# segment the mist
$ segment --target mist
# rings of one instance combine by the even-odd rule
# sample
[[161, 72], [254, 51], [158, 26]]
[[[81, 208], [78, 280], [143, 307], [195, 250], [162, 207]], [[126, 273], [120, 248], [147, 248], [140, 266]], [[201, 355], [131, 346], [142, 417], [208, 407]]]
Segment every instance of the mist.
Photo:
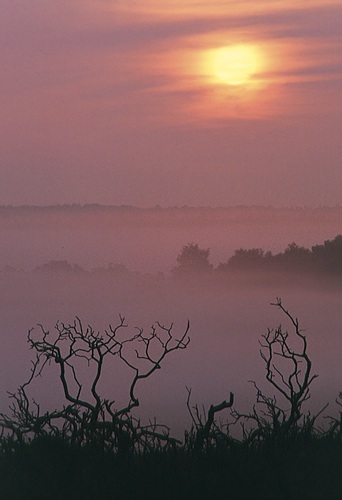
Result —
[[110, 263], [123, 264], [133, 271], [169, 273], [175, 264], [176, 257], [183, 245], [193, 242], [210, 249], [210, 258], [214, 265], [226, 261], [237, 248], [261, 248], [275, 252], [281, 251], [294, 240], [298, 245], [310, 246], [333, 238], [341, 232], [342, 208], [304, 209], [279, 209], [256, 207], [218, 208], [219, 209], [185, 207], [142, 209], [131, 207], [114, 207], [69, 205], [53, 207], [0, 207], [0, 231], [2, 242], [0, 250], [0, 263], [28, 270], [51, 260], [67, 260], [89, 269]]
[[[118, 323], [120, 314], [125, 317], [130, 334], [137, 326], [148, 332], [156, 321], [167, 326], [173, 325], [172, 334], [179, 339], [189, 319], [191, 341], [187, 349], [174, 353], [164, 361], [163, 367], [136, 388], [141, 405], [134, 413], [145, 419], [156, 418], [179, 434], [191, 424], [186, 405], [187, 387], [192, 389], [192, 402], [207, 407], [228, 397], [230, 390], [235, 394], [235, 406], [247, 412], [255, 401], [255, 390], [249, 381], [254, 380], [272, 394], [272, 390], [264, 381], [264, 365], [259, 353], [261, 334], [281, 324], [290, 330], [291, 325], [271, 303], [280, 296], [285, 306], [299, 321], [307, 336], [314, 372], [320, 376], [312, 385], [313, 399], [309, 404], [316, 411], [327, 402], [333, 403], [340, 390], [338, 377], [342, 344], [340, 308], [342, 288], [317, 279], [276, 276], [263, 281], [260, 274], [244, 271], [221, 278], [196, 275], [177, 277], [171, 273], [181, 248], [189, 241], [195, 241], [210, 249], [213, 261], [225, 260], [240, 246], [280, 250], [290, 242], [314, 244], [329, 236], [336, 236], [341, 217], [340, 211], [322, 212], [320, 223], [309, 218], [306, 212], [276, 213], [265, 210], [253, 222], [245, 210], [226, 211], [184, 210], [140, 212], [130, 209], [108, 212], [88, 209], [69, 213], [47, 210], [37, 214], [33, 210], [3, 215], [1, 230], [3, 239], [0, 302], [0, 330], [2, 334], [0, 394], [2, 411], [6, 411], [9, 403], [7, 391], [14, 392], [30, 375], [32, 353], [28, 349], [26, 339], [28, 330], [40, 324], [52, 331], [57, 321], [72, 323], [76, 316], [99, 332]], [[35, 381], [31, 394], [46, 408], [53, 409], [64, 403], [55, 367], [50, 367], [43, 377]], [[101, 385], [104, 393], [119, 405], [127, 403], [130, 373], [116, 361], [107, 371]], [[82, 373], [87, 381], [87, 367], [82, 367]]]

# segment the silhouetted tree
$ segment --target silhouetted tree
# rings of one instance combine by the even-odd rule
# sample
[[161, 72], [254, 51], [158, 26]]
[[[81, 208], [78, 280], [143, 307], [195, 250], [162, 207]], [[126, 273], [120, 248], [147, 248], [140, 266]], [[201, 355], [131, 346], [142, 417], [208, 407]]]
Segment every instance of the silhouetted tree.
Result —
[[200, 248], [198, 244], [191, 243], [182, 247], [181, 251], [177, 257], [177, 262], [178, 266], [173, 269], [173, 274], [176, 275], [188, 274], [205, 273], [211, 272], [213, 267], [209, 260], [209, 255], [210, 251], [209, 248], [205, 249]]
[[[192, 428], [185, 435], [185, 443], [172, 437], [168, 428], [155, 422], [144, 425], [132, 415], [132, 410], [138, 406], [137, 385], [161, 367], [161, 363], [172, 352], [186, 348], [189, 342], [189, 323], [181, 334], [175, 338], [172, 325], [168, 327], [156, 322], [148, 333], [138, 328], [134, 333], [127, 335], [127, 324], [122, 316], [116, 328], [111, 326], [102, 334], [96, 332], [89, 326], [85, 327], [78, 318], [71, 324], [58, 323], [52, 333], [39, 326], [38, 330], [31, 329], [28, 334], [28, 343], [35, 352], [29, 379], [12, 395], [11, 415], [0, 413], [0, 448], [14, 450], [16, 445], [28, 443], [39, 438], [55, 437], [67, 443], [80, 445], [93, 444], [102, 450], [114, 451], [122, 457], [135, 452], [152, 452], [164, 450], [170, 447], [197, 454], [212, 450], [235, 449], [242, 446], [256, 448], [287, 443], [309, 442], [313, 437], [322, 436], [339, 441], [342, 437], [342, 411], [335, 417], [329, 417], [329, 427], [326, 432], [316, 428], [316, 420], [326, 407], [315, 414], [303, 412], [303, 405], [310, 397], [310, 388], [317, 375], [312, 372], [312, 363], [308, 353], [307, 339], [300, 327], [298, 321], [283, 305], [279, 298], [274, 304], [289, 320], [291, 328], [290, 333], [282, 328], [269, 329], [262, 337], [260, 355], [265, 364], [266, 380], [277, 393], [270, 397], [253, 381], [256, 392], [256, 403], [250, 413], [242, 413], [233, 407], [234, 394], [230, 393], [229, 398], [216, 405], [212, 404], [208, 411], [190, 405], [191, 390], [188, 389], [187, 407], [192, 421]], [[35, 378], [41, 376], [52, 362], [57, 365], [58, 375], [65, 399], [65, 405], [60, 409], [42, 412], [40, 405], [29, 396], [29, 390]], [[108, 360], [119, 359], [131, 374], [127, 404], [115, 409], [115, 401], [101, 396], [100, 388]], [[224, 425], [216, 420], [217, 415], [228, 408], [230, 417]], [[242, 424], [242, 440], [235, 438], [231, 431], [238, 422]], [[80, 364], [85, 362], [89, 370], [83, 385]], [[336, 402], [342, 408], [342, 394]]]
[[313, 261], [316, 267], [320, 270], [324, 272], [342, 274], [342, 235], [337, 235], [334, 240], [326, 240], [323, 245], [316, 245], [312, 247], [312, 253]]
[[[174, 445], [177, 441], [170, 436], [168, 427], [152, 423], [143, 426], [131, 413], [140, 403], [136, 393], [138, 383], [146, 379], [161, 368], [161, 364], [168, 355], [175, 351], [185, 349], [189, 342], [189, 322], [184, 332], [175, 338], [172, 331], [173, 325], [167, 327], [157, 322], [147, 334], [140, 328], [130, 335], [125, 335], [128, 326], [120, 315], [120, 323], [115, 327], [110, 326], [102, 335], [89, 326], [84, 326], [78, 317], [72, 324], [57, 323], [54, 332], [50, 333], [40, 325], [38, 332], [32, 328], [28, 333], [28, 342], [30, 347], [36, 354], [28, 381], [19, 387], [18, 391], [12, 394], [11, 416], [0, 414], [0, 427], [18, 442], [26, 442], [30, 439], [45, 436], [57, 436], [68, 442], [82, 445], [89, 443], [124, 454], [138, 449], [142, 451], [152, 448], [157, 449], [161, 444]], [[30, 398], [27, 391], [36, 377], [40, 377], [52, 361], [58, 365], [58, 374], [66, 402], [62, 409], [41, 413], [40, 405]], [[115, 408], [115, 400], [104, 398], [99, 389], [107, 363], [114, 359], [121, 361], [132, 374], [127, 404], [120, 408]], [[83, 362], [87, 364], [91, 380], [84, 384], [79, 371]], [[122, 383], [113, 377], [113, 385]]]
[[329, 276], [335, 275], [338, 276], [342, 274], [342, 235], [338, 235], [334, 240], [326, 240], [323, 245], [315, 245], [310, 249], [298, 245], [294, 242], [288, 245], [284, 251], [274, 255], [270, 252], [265, 252], [261, 249], [256, 248], [248, 249], [241, 248], [235, 251], [233, 256], [229, 258], [226, 263], [220, 263], [217, 268], [217, 271], [253, 271], [258, 270], [282, 273], [292, 272], [299, 276], [304, 273], [324, 273]]
[[[276, 303], [272, 304], [277, 307], [287, 316], [293, 328], [292, 334], [283, 330], [281, 326], [274, 330], [270, 328], [262, 337], [260, 354], [265, 364], [267, 380], [277, 392], [277, 396], [267, 396], [254, 381], [253, 383], [257, 393], [257, 403], [250, 414], [242, 414], [235, 410], [233, 414], [237, 421], [242, 419], [256, 424], [256, 428], [244, 429], [244, 435], [247, 442], [270, 440], [277, 441], [297, 436], [310, 437], [314, 429], [314, 423], [326, 406], [315, 415], [303, 413], [302, 406], [310, 397], [310, 385], [318, 375], [312, 373], [312, 363], [307, 351], [307, 340], [299, 326], [298, 319], [293, 317], [278, 298]], [[278, 400], [279, 396], [285, 405]]]
[[283, 253], [280, 253], [274, 256], [273, 259], [274, 265], [277, 269], [285, 271], [303, 271], [311, 269], [311, 254], [310, 250], [304, 247], [300, 247], [294, 242], [289, 244]]
[[243, 271], [244, 270], [259, 269], [264, 267], [264, 263], [268, 261], [272, 254], [269, 252], [265, 253], [262, 249], [255, 248], [249, 249], [241, 249], [235, 250], [234, 255], [230, 258], [226, 264], [219, 264], [218, 269], [220, 271], [239, 270]]

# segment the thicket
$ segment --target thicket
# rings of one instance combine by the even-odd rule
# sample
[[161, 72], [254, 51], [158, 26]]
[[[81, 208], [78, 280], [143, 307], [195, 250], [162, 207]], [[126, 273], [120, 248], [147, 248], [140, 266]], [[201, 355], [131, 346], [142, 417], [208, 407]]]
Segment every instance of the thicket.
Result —
[[[211, 405], [207, 412], [192, 402], [189, 388], [187, 404], [192, 424], [182, 440], [172, 436], [170, 429], [155, 421], [144, 423], [133, 414], [140, 403], [138, 396], [139, 385], [158, 372], [166, 358], [178, 351], [186, 349], [189, 343], [189, 324], [178, 334], [173, 325], [154, 324], [148, 333], [139, 328], [131, 335], [123, 316], [116, 327], [111, 326], [102, 334], [83, 324], [77, 317], [73, 324], [58, 323], [52, 333], [42, 327], [28, 331], [28, 343], [35, 355], [28, 380], [12, 394], [9, 414], [0, 414], [0, 473], [2, 498], [7, 499], [125, 499], [163, 498], [336, 499], [342, 496], [342, 394], [337, 398], [335, 416], [325, 416], [327, 405], [314, 414], [304, 408], [310, 397], [311, 386], [317, 376], [313, 371], [307, 340], [296, 319], [278, 299], [273, 305], [285, 315], [291, 327], [289, 331], [282, 328], [268, 329], [260, 341], [260, 356], [264, 364], [266, 379], [274, 394], [266, 394], [255, 381], [256, 401], [249, 413], [244, 413], [234, 406], [234, 394], [230, 393], [228, 399]], [[61, 408], [50, 411], [42, 411], [40, 404], [29, 395], [37, 378], [44, 376], [48, 369], [58, 377], [66, 402]], [[114, 361], [122, 364], [131, 374], [126, 404], [117, 407], [114, 397], [108, 398], [101, 393], [101, 381], [109, 365]], [[122, 379], [113, 376], [112, 388], [118, 390]]]

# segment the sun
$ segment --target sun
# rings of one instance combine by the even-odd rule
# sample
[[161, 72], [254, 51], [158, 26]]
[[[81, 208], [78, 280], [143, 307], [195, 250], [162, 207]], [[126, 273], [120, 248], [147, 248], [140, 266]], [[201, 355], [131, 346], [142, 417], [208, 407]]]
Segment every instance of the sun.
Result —
[[225, 84], [234, 86], [243, 85], [251, 81], [254, 75], [260, 71], [261, 65], [261, 59], [259, 51], [254, 45], [245, 45], [244, 44], [221, 47], [212, 51], [211, 58], [211, 67], [213, 74], [217, 80]]

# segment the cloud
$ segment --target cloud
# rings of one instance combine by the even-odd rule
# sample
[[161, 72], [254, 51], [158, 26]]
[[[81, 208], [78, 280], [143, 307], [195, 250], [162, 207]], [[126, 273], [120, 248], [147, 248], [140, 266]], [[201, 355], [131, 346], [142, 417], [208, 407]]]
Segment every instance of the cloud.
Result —
[[[314, 80], [330, 75], [335, 79], [338, 75], [342, 60], [339, 49], [342, 35], [342, 7], [339, 2], [324, 3], [313, 1], [300, 5], [296, 2], [283, 2], [267, 1], [258, 3], [259, 7], [252, 14], [254, 2], [213, 2], [209, 5], [203, 2], [172, 2], [168, 4], [174, 15], [166, 16], [164, 6], [160, 10], [158, 2], [152, 1], [131, 5], [126, 2], [116, 2], [114, 8], [111, 2], [101, 1], [96, 8], [90, 1], [86, 3], [87, 8], [81, 9], [81, 2], [78, 6], [82, 14], [76, 30], [69, 23], [51, 35], [50, 41], [57, 51], [68, 51], [76, 57], [85, 53], [90, 62], [97, 56], [116, 66], [118, 70], [111, 86], [121, 92], [130, 93], [142, 89], [168, 92], [166, 81], [178, 81], [180, 86], [189, 81], [189, 75], [177, 70], [184, 62], [181, 57], [186, 51], [195, 52], [224, 43], [233, 43], [239, 39], [262, 43], [274, 48], [274, 58], [282, 59], [287, 68], [285, 73], [281, 68], [273, 69], [273, 75], [278, 74], [279, 79], [286, 74], [298, 79], [302, 75], [303, 81]], [[175, 92], [174, 87], [169, 85], [169, 92]], [[140, 86], [133, 80], [145, 82]], [[171, 62], [167, 70], [167, 59]]]
[[151, 44], [159, 41], [172, 40], [224, 30], [238, 30], [248, 28], [256, 28], [262, 32], [263, 36], [271, 35], [276, 38], [285, 36], [300, 37], [328, 37], [341, 36], [342, 14], [342, 5], [334, 5], [324, 4], [314, 7], [288, 8], [280, 11], [270, 9], [269, 12], [248, 13], [233, 12], [235, 11], [227, 7], [224, 13], [205, 15], [196, 15], [195, 9], [193, 15], [168, 19], [155, 17], [147, 20], [144, 16], [139, 20], [135, 19], [131, 22], [129, 17], [125, 20], [120, 19], [117, 25], [114, 19], [108, 19], [108, 27], [102, 26], [100, 33], [89, 31], [88, 36], [89, 41], [106, 44], [112, 44], [130, 48], [135, 44]]
[[[110, 142], [110, 135], [122, 130], [130, 136], [130, 130], [181, 126], [202, 128], [214, 126], [223, 127], [235, 120], [261, 120], [322, 112], [338, 113], [342, 70], [341, 40], [342, 34], [342, 7], [340, 2], [306, 1], [231, 1], [223, 0], [182, 2], [173, 0], [166, 5], [159, 0], [132, 2], [125, 0], [55, 0], [51, 3], [44, 0], [14, 0], [0, 4], [0, 27], [2, 66], [0, 81], [2, 120], [5, 131], [2, 145], [15, 149], [19, 140], [38, 150], [41, 138], [52, 159], [59, 144], [67, 144], [73, 158], [76, 140], [78, 150], [91, 147], [92, 141], [102, 145], [102, 135]], [[206, 49], [242, 40], [260, 44], [272, 63], [264, 72], [265, 86], [256, 93], [237, 94], [228, 88], [207, 84], [206, 75], [198, 73], [197, 60]]]
[[[120, 50], [141, 50], [142, 46], [169, 40], [175, 40], [223, 30], [258, 29], [265, 36], [270, 33], [274, 38], [287, 36], [300, 37], [308, 36], [330, 38], [341, 35], [342, 15], [341, 3], [305, 2], [304, 6], [294, 2], [287, 2], [286, 8], [279, 9], [277, 5], [285, 2], [258, 2], [259, 7], [254, 13], [251, 5], [256, 4], [246, 1], [228, 2], [212, 1], [209, 7], [207, 2], [184, 2], [189, 7], [180, 10], [177, 16], [164, 16], [165, 5], [152, 16], [147, 14], [157, 2], [146, 1], [129, 6], [128, 2], [122, 2], [125, 8], [120, 8], [120, 1], [113, 4], [104, 0], [77, 0], [70, 2], [63, 0], [56, 0], [52, 3], [41, 0], [31, 0], [30, 4], [23, 2], [2, 3], [0, 22], [2, 37], [2, 47], [12, 45], [16, 38], [21, 49], [34, 47], [43, 52], [54, 47], [61, 52], [67, 48], [74, 50], [102, 49], [108, 47]], [[174, 1], [173, 5], [180, 5], [179, 1]]]

